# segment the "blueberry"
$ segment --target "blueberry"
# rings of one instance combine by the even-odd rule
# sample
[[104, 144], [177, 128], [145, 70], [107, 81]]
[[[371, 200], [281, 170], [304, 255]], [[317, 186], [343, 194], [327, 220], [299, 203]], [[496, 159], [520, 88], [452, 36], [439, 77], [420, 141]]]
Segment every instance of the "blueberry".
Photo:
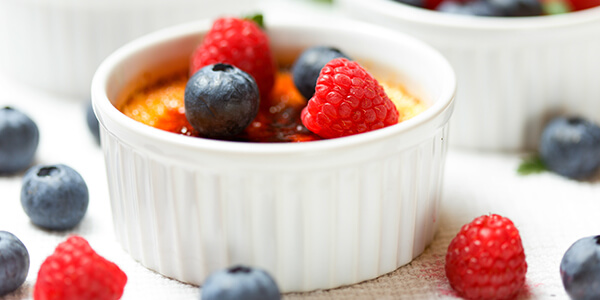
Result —
[[480, 16], [502, 16], [503, 12], [499, 10], [493, 6], [487, 1], [480, 0], [467, 2], [465, 3], [454, 0], [446, 0], [439, 4], [436, 9], [441, 12], [457, 14], [465, 15]]
[[564, 288], [568, 294], [573, 299], [600, 299], [600, 235], [596, 236], [591, 236], [579, 239], [565, 252], [560, 264], [560, 272]]
[[28, 274], [30, 262], [29, 253], [24, 245], [16, 236], [9, 232], [4, 231], [0, 231], [0, 296], [4, 295], [13, 291], [20, 287], [24, 282]]
[[92, 102], [88, 102], [86, 106], [86, 121], [88, 128], [94, 137], [96, 142], [100, 145], [100, 140], [99, 123], [93, 110]]
[[201, 136], [211, 138], [225, 138], [234, 136], [242, 132], [252, 121], [257, 116], [259, 105], [259, 94], [257, 85], [253, 78], [248, 74], [234, 66], [220, 63], [203, 67], [192, 76], [187, 83], [184, 95], [185, 114], [191, 125], [198, 131]]
[[559, 117], [550, 121], [543, 130], [539, 148], [539, 152], [542, 160], [548, 169], [560, 175], [575, 179], [584, 179], [590, 177], [595, 174], [600, 167], [600, 126], [579, 117]]
[[393, 0], [393, 1], [405, 4], [412, 6], [423, 8], [425, 7], [425, 0]]
[[206, 279], [202, 287], [201, 296], [201, 300], [232, 300], [236, 299], [255, 300], [272, 300], [281, 298], [279, 289], [276, 283], [273, 279], [266, 271], [256, 268], [244, 266], [234, 266], [227, 269], [214, 272]]
[[84, 180], [78, 172], [65, 165], [58, 164], [56, 165], [39, 165], [31, 168], [24, 174], [21, 192], [21, 203], [24, 210], [34, 224], [40, 227], [52, 230], [67, 230], [76, 226], [83, 218], [87, 210], [89, 199], [88, 189]]
[[294, 84], [298, 90], [306, 99], [310, 99], [314, 95], [317, 80], [321, 70], [327, 63], [333, 59], [341, 57], [349, 59], [349, 57], [336, 48], [323, 46], [314, 46], [303, 51], [294, 63], [291, 70], [293, 78]]
[[34, 121], [25, 114], [18, 110], [10, 107], [5, 107], [0, 109], [0, 174], [12, 174], [27, 169], [31, 164], [34, 158], [39, 142], [39, 131], [37, 126]]
[[535, 16], [539, 16], [543, 14], [543, 6], [539, 0], [487, 0], [496, 10], [501, 11], [503, 16], [514, 17]]

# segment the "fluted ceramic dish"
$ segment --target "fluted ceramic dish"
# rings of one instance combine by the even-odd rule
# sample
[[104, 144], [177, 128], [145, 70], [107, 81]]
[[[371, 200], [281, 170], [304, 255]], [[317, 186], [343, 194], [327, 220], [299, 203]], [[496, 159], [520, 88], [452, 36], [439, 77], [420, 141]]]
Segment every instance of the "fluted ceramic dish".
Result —
[[431, 105], [427, 110], [405, 122], [368, 133], [337, 139], [300, 143], [265, 144], [221, 141], [189, 137], [158, 130], [128, 118], [115, 108], [118, 95], [142, 74], [158, 74], [162, 69], [185, 68], [191, 53], [209, 27], [209, 22], [193, 23], [157, 32], [137, 40], [118, 50], [103, 62], [95, 75], [92, 86], [93, 105], [101, 125], [101, 139], [106, 163], [114, 224], [118, 240], [131, 255], [145, 266], [167, 276], [199, 286], [210, 272], [238, 263], [262, 267], [272, 274], [283, 292], [332, 288], [364, 281], [392, 271], [417, 257], [432, 240], [437, 227], [447, 146], [448, 122], [452, 112], [455, 87], [454, 73], [447, 61], [432, 48], [408, 36], [364, 23], [309, 21], [277, 18], [265, 20], [273, 48], [277, 57], [290, 57], [310, 46], [324, 44], [334, 46], [374, 67], [381, 66], [393, 73], [409, 90]]
[[458, 83], [457, 96], [458, 102], [451, 125], [451, 145], [490, 150], [530, 150], [536, 148], [541, 132], [547, 119], [557, 114], [575, 114], [600, 122], [600, 38], [600, 7], [560, 15], [527, 17], [481, 17], [456, 15], [418, 8], [389, 0], [338, 0], [339, 8], [344, 14], [410, 34], [429, 43], [445, 55], [456, 71]]
[[202, 0], [1, 0], [0, 5], [0, 72], [29, 85], [66, 96], [79, 98], [84, 100], [89, 99], [92, 76], [103, 59], [116, 49], [132, 39], [164, 27], [200, 19], [226, 14], [234, 15], [255, 12], [258, 0], [222, 0], [218, 1]]

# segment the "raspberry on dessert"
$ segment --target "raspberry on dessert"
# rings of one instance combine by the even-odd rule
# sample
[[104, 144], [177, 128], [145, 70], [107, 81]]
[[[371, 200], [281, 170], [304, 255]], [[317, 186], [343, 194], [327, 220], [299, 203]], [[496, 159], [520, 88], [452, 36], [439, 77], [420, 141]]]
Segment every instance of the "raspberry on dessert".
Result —
[[469, 299], [510, 299], [515, 297], [524, 285], [527, 268], [523, 246], [519, 232], [510, 219], [495, 214], [479, 216], [471, 222], [463, 226], [459, 232], [449, 245], [446, 256], [445, 269], [446, 275], [452, 288], [462, 297]]
[[324, 138], [342, 137], [378, 129], [398, 123], [399, 113], [394, 104], [388, 97], [383, 88], [372, 75], [356, 62], [343, 58], [336, 58], [327, 63], [322, 69], [318, 78], [314, 96], [310, 100], [302, 112], [302, 122], [306, 128]]
[[190, 70], [190, 76], [205, 66], [220, 63], [230, 64], [250, 74], [255, 80], [259, 88], [261, 100], [262, 98], [266, 103], [275, 80], [276, 64], [270, 48], [269, 36], [252, 20], [227, 17], [216, 19], [211, 28], [192, 55]]
[[122, 296], [127, 279], [126, 274], [116, 265], [96, 253], [85, 239], [79, 236], [70, 236], [67, 240], [59, 244], [52, 255], [46, 258], [39, 270], [37, 280], [34, 287], [34, 300], [117, 300]]
[[184, 96], [185, 114], [188, 121], [201, 136], [211, 138], [221, 138], [232, 137], [242, 132], [252, 121], [258, 113], [260, 99], [257, 84], [249, 74], [229, 64], [217, 63], [217, 64], [205, 66], [194, 74], [187, 83]]
[[12, 233], [4, 231], [0, 231], [0, 297], [15, 290], [21, 286], [25, 281], [29, 271], [30, 259], [28, 251], [24, 244], [14, 235]]
[[291, 70], [293, 77], [294, 83], [299, 92], [307, 99], [310, 99], [314, 94], [318, 77], [322, 68], [330, 61], [335, 58], [343, 57], [349, 59], [349, 57], [336, 48], [323, 46], [314, 46], [303, 51], [294, 63]]
[[226, 269], [217, 271], [209, 275], [201, 287], [201, 300], [235, 300], [239, 299], [254, 300], [277, 300], [281, 299], [279, 288], [273, 278], [264, 270], [247, 266], [237, 265]]
[[25, 170], [33, 161], [39, 142], [39, 131], [37, 126], [31, 118], [22, 112], [14, 108], [6, 106], [0, 109], [0, 174], [11, 174]]
[[21, 190], [21, 203], [25, 212], [34, 224], [43, 228], [54, 230], [67, 230], [76, 226], [82, 220], [86, 213], [89, 201], [89, 194], [87, 186], [84, 180], [79, 173], [70, 167], [62, 164], [54, 165], [39, 165], [32, 167], [25, 173]]
[[568, 294], [573, 299], [598, 299], [600, 296], [600, 235], [584, 237], [578, 240], [573, 244], [569, 248], [565, 253], [561, 261], [560, 268], [560, 272], [564, 288]]

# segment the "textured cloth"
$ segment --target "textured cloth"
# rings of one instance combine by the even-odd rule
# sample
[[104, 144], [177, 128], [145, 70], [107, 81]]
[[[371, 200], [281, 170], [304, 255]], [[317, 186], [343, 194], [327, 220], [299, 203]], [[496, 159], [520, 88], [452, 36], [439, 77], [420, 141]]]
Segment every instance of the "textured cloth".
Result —
[[[483, 214], [496, 213], [511, 218], [521, 233], [529, 266], [527, 277], [527, 287], [521, 295], [523, 299], [567, 299], [559, 276], [559, 264], [565, 250], [578, 238], [597, 234], [600, 223], [597, 213], [600, 209], [600, 179], [580, 183], [549, 173], [543, 173], [522, 177], [516, 171], [522, 155], [503, 153], [484, 153], [450, 148], [447, 158], [440, 226], [433, 243], [413, 262], [391, 273], [363, 283], [326, 291], [286, 294], [284, 299], [407, 299], [456, 298], [444, 275], [444, 258], [447, 246], [462, 225]], [[198, 299], [199, 288], [169, 279], [146, 269], [129, 257], [116, 241], [113, 229], [102, 152], [93, 139], [85, 122], [85, 102], [80, 99], [66, 99], [36, 91], [0, 76], [0, 84], [3, 88], [0, 106], [11, 105], [29, 114], [40, 128], [40, 143], [35, 163], [64, 163], [76, 169], [85, 179], [91, 192], [88, 212], [80, 225], [73, 230], [61, 233], [45, 231], [31, 224], [20, 205], [21, 174], [0, 178], [0, 229], [12, 232], [24, 242], [31, 256], [30, 272], [25, 284], [17, 291], [0, 299], [4, 300], [29, 299], [41, 263], [67, 235], [74, 233], [84, 236], [99, 254], [116, 263], [125, 271], [129, 279], [122, 299]]]

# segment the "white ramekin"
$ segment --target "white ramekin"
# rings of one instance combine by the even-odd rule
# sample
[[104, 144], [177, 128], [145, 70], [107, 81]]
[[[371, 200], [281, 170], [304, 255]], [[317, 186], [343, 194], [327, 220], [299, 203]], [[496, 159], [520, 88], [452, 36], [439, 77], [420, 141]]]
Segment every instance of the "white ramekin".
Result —
[[600, 7], [561, 15], [511, 18], [460, 16], [417, 8], [388, 0], [337, 0], [342, 14], [382, 25], [414, 36], [432, 45], [445, 55], [456, 71], [458, 83], [457, 96], [458, 102], [451, 124], [451, 145], [490, 150], [534, 150], [546, 120], [555, 114], [577, 114], [596, 121], [600, 121], [600, 31]]
[[263, 267], [272, 274], [283, 292], [331, 288], [360, 282], [389, 272], [411, 261], [431, 242], [437, 226], [447, 141], [448, 123], [453, 107], [455, 80], [451, 66], [437, 51], [410, 37], [368, 24], [349, 22], [331, 22], [266, 18], [267, 25], [274, 51], [278, 57], [289, 57], [310, 46], [321, 44], [338, 47], [353, 57], [362, 58], [372, 67], [384, 66], [398, 76], [411, 91], [430, 103], [430, 108], [412, 119], [380, 130], [344, 138], [302, 143], [266, 144], [218, 141], [177, 135], [146, 126], [127, 117], [115, 108], [117, 95], [141, 74], [152, 75], [174, 65], [186, 66], [191, 52], [209, 26], [209, 22], [197, 22], [163, 30], [136, 40], [115, 52], [100, 65], [92, 84], [93, 105], [101, 125], [101, 137], [107, 170], [114, 223], [118, 240], [131, 255], [145, 266], [167, 276], [199, 286], [210, 272], [238, 263]]
[[237, 14], [253, 12], [256, 8], [258, 0], [223, 0], [217, 1], [201, 0], [1, 0], [0, 5], [0, 71], [20, 81], [45, 90], [89, 100], [91, 80], [96, 69], [103, 59], [116, 49], [132, 39], [163, 27], [224, 14]]

